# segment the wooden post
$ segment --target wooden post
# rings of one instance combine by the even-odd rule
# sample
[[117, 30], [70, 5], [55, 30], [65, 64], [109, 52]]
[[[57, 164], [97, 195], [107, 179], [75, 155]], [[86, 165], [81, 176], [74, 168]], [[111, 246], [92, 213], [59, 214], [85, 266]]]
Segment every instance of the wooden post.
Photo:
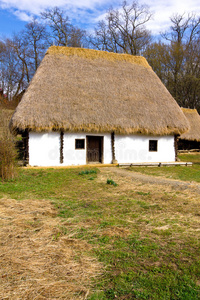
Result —
[[117, 164], [118, 163], [115, 157], [115, 135], [113, 131], [111, 134], [111, 139], [112, 153], [112, 164]]
[[29, 164], [29, 133], [27, 128], [22, 134], [23, 144], [23, 163], [25, 166]]
[[60, 133], [60, 162], [62, 165], [64, 157], [63, 154], [64, 139], [64, 133], [62, 130]]
[[175, 135], [174, 138], [174, 142], [175, 156], [175, 161], [178, 161], [178, 135]]

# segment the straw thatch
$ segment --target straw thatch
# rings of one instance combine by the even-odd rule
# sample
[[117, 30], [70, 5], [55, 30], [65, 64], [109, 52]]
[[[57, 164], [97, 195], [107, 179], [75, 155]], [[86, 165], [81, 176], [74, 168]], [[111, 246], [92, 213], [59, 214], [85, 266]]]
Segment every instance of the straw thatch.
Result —
[[189, 131], [185, 133], [180, 136], [180, 139], [184, 140], [195, 141], [200, 142], [200, 116], [197, 111], [196, 109], [181, 108], [189, 123], [190, 127]]
[[180, 134], [184, 132], [189, 128], [185, 117], [180, 108], [143, 57], [135, 57], [130, 55], [109, 53], [95, 50], [60, 47], [53, 46], [49, 48], [29, 87], [17, 109], [10, 123], [11, 131], [27, 129], [37, 131], [63, 130], [68, 131], [103, 132], [108, 132], [115, 131], [116, 133], [127, 134], [135, 133], [164, 135], [171, 134]]

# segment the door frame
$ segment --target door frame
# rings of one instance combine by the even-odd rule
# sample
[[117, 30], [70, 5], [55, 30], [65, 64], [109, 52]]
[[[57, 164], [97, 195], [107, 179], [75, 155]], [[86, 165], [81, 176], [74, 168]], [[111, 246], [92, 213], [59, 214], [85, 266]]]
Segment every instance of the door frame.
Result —
[[88, 138], [93, 138], [91, 137], [99, 138], [100, 142], [100, 149], [101, 151], [99, 159], [99, 163], [103, 164], [104, 162], [104, 136], [94, 135], [86, 135], [86, 164], [93, 163], [89, 161], [88, 158]]

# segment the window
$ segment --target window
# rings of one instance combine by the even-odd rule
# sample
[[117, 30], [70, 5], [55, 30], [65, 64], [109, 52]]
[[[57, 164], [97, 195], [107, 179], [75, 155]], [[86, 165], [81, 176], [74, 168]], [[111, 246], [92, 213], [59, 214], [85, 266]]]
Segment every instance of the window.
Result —
[[152, 152], [157, 152], [158, 141], [156, 140], [149, 140], [149, 151]]
[[85, 149], [85, 139], [76, 139], [75, 142], [75, 149]]

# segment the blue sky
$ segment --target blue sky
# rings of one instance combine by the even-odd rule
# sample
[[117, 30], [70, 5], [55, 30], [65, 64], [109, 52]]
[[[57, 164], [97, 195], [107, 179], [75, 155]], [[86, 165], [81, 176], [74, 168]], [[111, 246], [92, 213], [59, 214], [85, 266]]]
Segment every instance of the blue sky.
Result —
[[[18, 32], [19, 30], [23, 29], [25, 24], [31, 20], [33, 16], [38, 17], [44, 9], [57, 6], [66, 11], [72, 22], [82, 28], [91, 30], [99, 20], [103, 19], [109, 7], [113, 6], [115, 8], [119, 7], [122, 2], [122, 0], [69, 0], [0, 0], [0, 39], [9, 36], [14, 32]], [[184, 13], [194, 12], [198, 15], [200, 15], [200, 4], [199, 0], [149, 0], [143, 1], [139, 0], [140, 5], [146, 3], [154, 14], [153, 20], [148, 23], [148, 29], [150, 29], [154, 35], [158, 35], [161, 31], [165, 31], [169, 29], [170, 23], [169, 18], [175, 13]], [[129, 4], [132, 1], [128, 1]]]

